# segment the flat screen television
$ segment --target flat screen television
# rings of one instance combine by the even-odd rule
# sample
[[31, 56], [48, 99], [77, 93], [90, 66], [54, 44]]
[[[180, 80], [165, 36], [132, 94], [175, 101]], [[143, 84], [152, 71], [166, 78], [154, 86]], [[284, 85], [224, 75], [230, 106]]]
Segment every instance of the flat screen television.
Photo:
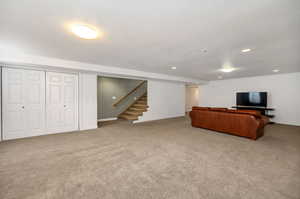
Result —
[[239, 106], [250, 106], [263, 107], [267, 107], [267, 92], [240, 92], [236, 93], [236, 105]]

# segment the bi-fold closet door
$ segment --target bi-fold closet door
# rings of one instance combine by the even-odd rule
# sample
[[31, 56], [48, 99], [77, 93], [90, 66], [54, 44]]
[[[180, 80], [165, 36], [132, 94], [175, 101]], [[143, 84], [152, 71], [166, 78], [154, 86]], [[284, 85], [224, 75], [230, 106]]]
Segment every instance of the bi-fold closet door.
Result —
[[4, 140], [31, 136], [40, 135], [45, 133], [45, 73], [41, 71], [24, 70], [20, 69], [3, 68], [2, 73], [2, 96], [3, 136]]
[[3, 107], [2, 111], [3, 121], [3, 140], [54, 133], [78, 130], [78, 76], [73, 74], [57, 73], [33, 70], [28, 70], [8, 68], [3, 68], [2, 73], [2, 101]]
[[59, 73], [51, 72], [47, 72], [46, 77], [46, 112], [47, 130], [52, 133], [63, 132], [78, 130], [78, 75]]

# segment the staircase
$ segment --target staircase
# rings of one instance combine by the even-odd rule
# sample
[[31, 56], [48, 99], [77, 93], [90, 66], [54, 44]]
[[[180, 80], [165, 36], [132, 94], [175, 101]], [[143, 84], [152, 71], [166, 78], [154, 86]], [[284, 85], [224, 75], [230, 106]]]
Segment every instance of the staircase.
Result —
[[119, 118], [132, 121], [138, 119], [138, 116], [140, 116], [144, 113], [142, 112], [146, 112], [148, 107], [147, 102], [147, 94], [145, 94], [137, 100], [125, 111], [118, 116], [118, 118]]

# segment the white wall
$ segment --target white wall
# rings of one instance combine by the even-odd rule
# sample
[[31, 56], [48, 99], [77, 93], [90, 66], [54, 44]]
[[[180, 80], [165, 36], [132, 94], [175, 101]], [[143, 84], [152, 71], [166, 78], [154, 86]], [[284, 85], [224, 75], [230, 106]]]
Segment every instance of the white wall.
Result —
[[186, 93], [186, 99], [185, 97], [186, 103], [185, 110], [186, 112], [191, 111], [193, 106], [198, 106], [199, 102], [199, 87], [197, 86], [186, 86], [186, 90], [185, 95]]
[[80, 73], [79, 76], [79, 124], [80, 130], [93, 129], [97, 128], [97, 75], [95, 74], [88, 74]]
[[185, 115], [185, 85], [182, 83], [171, 82], [154, 80], [148, 80], [148, 88], [147, 92], [148, 96], [148, 103], [149, 107], [147, 112], [146, 112], [140, 117], [138, 121], [135, 121], [135, 123], [140, 122], [169, 118], [183, 116]]
[[205, 85], [201, 85], [201, 96], [199, 100], [199, 106], [206, 106], [229, 107], [236, 105], [236, 92], [259, 91], [264, 91], [268, 92], [268, 107], [276, 108], [274, 112], [275, 116], [274, 121], [279, 123], [295, 125], [300, 125], [300, 73], [289, 73], [287, 74], [280, 74], [264, 76], [259, 76], [246, 78], [232, 79], [226, 80], [212, 81]]
[[0, 67], [0, 141], [2, 141], [2, 67]]

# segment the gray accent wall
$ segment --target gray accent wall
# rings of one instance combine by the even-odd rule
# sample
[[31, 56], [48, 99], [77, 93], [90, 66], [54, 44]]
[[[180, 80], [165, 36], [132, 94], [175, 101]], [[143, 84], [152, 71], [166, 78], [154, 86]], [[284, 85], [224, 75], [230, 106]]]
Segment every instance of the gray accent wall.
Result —
[[[135, 100], [135, 98], [138, 98], [144, 94], [147, 90], [147, 82], [141, 87], [129, 96], [116, 107], [113, 106], [113, 102], [114, 103], [133, 89], [144, 80], [137, 80], [121, 78], [104, 77], [98, 76], [97, 81], [97, 95], [98, 101], [97, 99], [98, 111], [98, 119], [114, 118], [127, 109]], [[114, 100], [113, 97], [117, 97]]]

